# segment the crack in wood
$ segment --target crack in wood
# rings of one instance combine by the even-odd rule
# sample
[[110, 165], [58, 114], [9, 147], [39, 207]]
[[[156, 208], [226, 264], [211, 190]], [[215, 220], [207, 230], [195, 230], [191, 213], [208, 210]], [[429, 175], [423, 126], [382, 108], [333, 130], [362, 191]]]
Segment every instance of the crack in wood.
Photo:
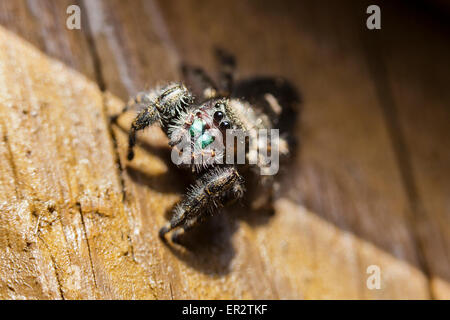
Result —
[[97, 290], [98, 288], [97, 283], [94, 266], [92, 258], [91, 248], [87, 233], [86, 224], [85, 226], [84, 216], [81, 208], [81, 204], [80, 203], [76, 203], [80, 216], [83, 229], [84, 236], [86, 241], [88, 252], [90, 264], [93, 277], [94, 285]]
[[0, 124], [2, 131], [3, 140], [6, 146], [7, 152], [8, 152], [7, 159], [10, 165], [13, 176], [14, 182], [14, 187], [16, 196], [18, 199], [22, 199], [22, 195], [19, 193], [18, 186], [18, 178], [17, 169], [14, 160], [13, 152], [12, 152], [10, 143], [8, 137], [7, 127], [4, 124], [1, 120]]
[[38, 234], [37, 236], [42, 242], [46, 248], [49, 254], [52, 264], [54, 270], [55, 276], [57, 282], [60, 295], [62, 300], [66, 300], [65, 299], [64, 293], [62, 289], [62, 285], [59, 272], [59, 269], [57, 265], [56, 260], [51, 251], [48, 245], [40, 235]]

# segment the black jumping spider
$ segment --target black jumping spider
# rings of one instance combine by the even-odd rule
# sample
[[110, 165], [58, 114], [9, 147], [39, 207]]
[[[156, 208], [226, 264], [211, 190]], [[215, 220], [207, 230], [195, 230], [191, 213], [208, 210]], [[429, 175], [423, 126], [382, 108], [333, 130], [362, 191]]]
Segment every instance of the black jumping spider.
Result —
[[[173, 83], [137, 94], [124, 108], [122, 113], [130, 109], [138, 109], [139, 113], [133, 122], [129, 134], [128, 160], [132, 160], [134, 156], [133, 149], [136, 143], [136, 132], [158, 122], [170, 140], [169, 144], [172, 148], [172, 155], [183, 155], [177, 165], [190, 168], [197, 178], [196, 182], [189, 188], [184, 198], [175, 208], [170, 222], [161, 228], [159, 234], [164, 241], [165, 234], [175, 229], [172, 235], [172, 241], [179, 243], [179, 236], [204, 218], [207, 212], [212, 213], [221, 207], [242, 197], [245, 191], [244, 180], [239, 171], [252, 171], [265, 190], [258, 195], [260, 199], [255, 201], [256, 206], [265, 206], [270, 199], [274, 184], [273, 175], [260, 175], [267, 167], [268, 156], [258, 154], [258, 130], [281, 127], [279, 139], [269, 142], [267, 148], [273, 152], [275, 145], [281, 156], [289, 155], [289, 145], [293, 142], [288, 135], [296, 116], [292, 108], [293, 104], [299, 100], [296, 92], [285, 80], [276, 78], [257, 78], [244, 80], [234, 83], [233, 78], [236, 63], [234, 57], [222, 50], [216, 50], [217, 61], [219, 62], [219, 78], [216, 85], [202, 69], [184, 65], [182, 71], [188, 88], [182, 83]], [[226, 164], [224, 159], [231, 153], [233, 160], [237, 149], [225, 149], [226, 133], [240, 131], [247, 137], [241, 142], [244, 146], [245, 164]], [[188, 152], [181, 152], [180, 144], [187, 136], [187, 146], [191, 147]], [[248, 160], [252, 155], [254, 159], [251, 166]], [[226, 151], [220, 153], [218, 146]], [[112, 118], [117, 119], [120, 114]]]

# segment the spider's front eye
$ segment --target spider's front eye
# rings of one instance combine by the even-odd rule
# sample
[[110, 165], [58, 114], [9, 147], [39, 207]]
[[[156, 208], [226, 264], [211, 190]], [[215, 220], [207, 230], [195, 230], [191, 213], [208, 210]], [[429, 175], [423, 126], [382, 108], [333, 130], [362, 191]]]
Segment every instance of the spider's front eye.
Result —
[[230, 129], [231, 127], [231, 123], [228, 121], [222, 121], [219, 126], [220, 126], [221, 129]]
[[214, 119], [216, 122], [220, 122], [223, 118], [224, 117], [224, 113], [221, 111], [216, 111], [214, 114]]

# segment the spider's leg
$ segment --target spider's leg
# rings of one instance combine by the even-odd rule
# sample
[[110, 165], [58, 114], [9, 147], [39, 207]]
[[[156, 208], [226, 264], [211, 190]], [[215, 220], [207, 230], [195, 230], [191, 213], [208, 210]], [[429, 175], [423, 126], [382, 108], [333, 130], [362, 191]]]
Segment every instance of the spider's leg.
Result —
[[187, 231], [193, 228], [198, 222], [200, 220], [200, 216], [196, 216], [189, 219], [187, 219], [182, 227], [175, 230], [172, 234], [171, 239], [173, 243], [181, 244], [180, 243], [180, 239], [183, 234]]
[[181, 65], [181, 70], [183, 74], [183, 77], [188, 85], [195, 95], [204, 99], [210, 99], [216, 97], [217, 93], [217, 88], [213, 81], [206, 73], [203, 69], [185, 64]]
[[232, 196], [239, 199], [243, 194], [243, 180], [237, 171], [235, 167], [230, 167], [211, 169], [201, 177], [197, 179], [196, 183], [190, 188], [182, 202], [178, 204], [169, 223], [160, 229], [159, 235], [164, 240], [165, 234], [176, 228], [182, 228], [184, 231], [174, 231], [175, 242], [181, 234], [196, 224], [197, 221], [203, 217], [204, 213], [208, 210], [212, 212], [223, 204], [223, 199]]
[[[162, 126], [167, 126], [168, 123], [188, 106], [188, 105], [194, 101], [192, 95], [183, 84], [177, 83], [172, 83], [164, 87], [152, 90], [139, 98], [140, 103], [146, 105], [139, 113], [133, 122], [129, 134], [128, 160], [132, 160], [134, 156], [133, 149], [136, 143], [136, 135], [137, 131], [141, 130], [151, 125], [155, 122], [160, 122]], [[129, 105], [137, 105], [132, 103]]]
[[234, 75], [236, 67], [236, 62], [234, 56], [228, 52], [220, 48], [216, 48], [215, 52], [217, 60], [219, 64], [219, 87], [223, 94], [227, 96], [231, 94], [233, 87]]
[[145, 106], [145, 104], [147, 104], [151, 102], [148, 97], [148, 92], [142, 91], [137, 94], [127, 102], [127, 103], [120, 112], [116, 114], [111, 116], [110, 119], [111, 122], [116, 122], [119, 117], [126, 112], [130, 110], [136, 110], [141, 111]]
[[152, 124], [158, 120], [159, 120], [159, 113], [155, 106], [150, 104], [150, 106], [142, 110], [131, 124], [131, 128], [129, 134], [129, 139], [128, 152], [127, 156], [128, 160], [132, 160], [134, 157], [134, 152], [133, 150], [136, 143], [136, 137], [137, 131], [144, 129]]

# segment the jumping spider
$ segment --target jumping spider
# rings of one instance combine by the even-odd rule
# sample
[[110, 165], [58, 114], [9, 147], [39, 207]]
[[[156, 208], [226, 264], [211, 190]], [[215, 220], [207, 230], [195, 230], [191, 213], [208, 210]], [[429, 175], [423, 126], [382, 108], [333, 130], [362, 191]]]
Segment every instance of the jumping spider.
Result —
[[[227, 152], [218, 153], [211, 147], [219, 134], [225, 138], [227, 130], [242, 130], [250, 136], [259, 129], [271, 129], [282, 125], [280, 137], [277, 143], [281, 156], [289, 154], [289, 145], [293, 143], [288, 134], [296, 117], [291, 105], [299, 100], [295, 90], [286, 80], [268, 77], [248, 79], [234, 83], [233, 78], [236, 65], [234, 57], [225, 51], [217, 49], [216, 55], [219, 66], [219, 75], [217, 85], [202, 69], [186, 65], [182, 65], [182, 72], [189, 89], [182, 83], [173, 83], [147, 91], [138, 93], [113, 120], [126, 111], [132, 109], [140, 110], [129, 130], [128, 161], [133, 159], [137, 132], [155, 123], [159, 123], [169, 139], [169, 145], [179, 153], [179, 145], [184, 137], [188, 137], [190, 149], [188, 162], [184, 161], [180, 166], [190, 168], [196, 177], [196, 181], [188, 190], [182, 201], [175, 207], [172, 217], [168, 223], [160, 229], [159, 234], [164, 241], [166, 233], [175, 229], [171, 238], [174, 243], [179, 243], [179, 236], [191, 228], [204, 218], [207, 212], [214, 213], [218, 208], [242, 198], [245, 190], [243, 177], [238, 170], [253, 172], [264, 189], [256, 195], [261, 199], [254, 201], [255, 206], [265, 206], [270, 198], [275, 185], [272, 175], [262, 175], [257, 171], [265, 169], [267, 157], [257, 156], [256, 164], [225, 164], [224, 158]], [[258, 143], [250, 143], [248, 137], [245, 141], [245, 156], [247, 160], [251, 153], [255, 154], [258, 148]], [[221, 139], [220, 143], [224, 144], [225, 139]]]

